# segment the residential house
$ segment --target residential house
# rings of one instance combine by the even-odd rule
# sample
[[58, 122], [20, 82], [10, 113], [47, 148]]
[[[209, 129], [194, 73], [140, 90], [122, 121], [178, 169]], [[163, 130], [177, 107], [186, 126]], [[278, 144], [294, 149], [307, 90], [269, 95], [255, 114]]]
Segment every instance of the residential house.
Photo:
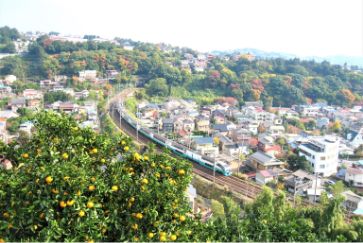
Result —
[[14, 75], [6, 75], [4, 79], [5, 84], [10, 85], [14, 83], [17, 79], [18, 78]]
[[363, 145], [363, 128], [362, 124], [355, 124], [355, 125], [350, 127], [347, 133], [346, 139], [348, 140], [350, 145], [354, 148], [358, 148], [361, 145]]
[[23, 97], [28, 100], [33, 99], [42, 99], [43, 97], [43, 93], [41, 91], [33, 89], [25, 89], [23, 92]]
[[272, 113], [264, 111], [262, 108], [250, 106], [249, 107], [243, 108], [242, 111], [247, 117], [251, 118], [251, 119], [259, 124], [270, 125], [274, 124], [274, 122], [276, 115]]
[[299, 106], [295, 106], [295, 110], [300, 113], [302, 117], [318, 117], [320, 115], [320, 111], [321, 107], [316, 105], [297, 105]]
[[0, 113], [0, 118], [4, 118], [7, 119], [11, 118], [15, 118], [19, 117], [18, 113], [15, 112], [11, 110], [1, 110]]
[[89, 91], [87, 90], [83, 90], [79, 92], [74, 92], [74, 95], [75, 99], [79, 99], [86, 98], [89, 96]]
[[248, 144], [248, 142], [251, 136], [251, 132], [248, 130], [244, 128], [235, 128], [237, 129], [232, 129], [230, 132], [230, 136], [233, 141], [236, 142], [241, 143]]
[[229, 130], [227, 124], [214, 124], [213, 126], [213, 130], [221, 134], [226, 135], [228, 134]]
[[57, 83], [55, 81], [47, 79], [48, 80], [40, 80], [40, 88], [42, 89], [49, 90], [53, 88]]
[[194, 138], [192, 144], [193, 149], [194, 149], [204, 155], [211, 156], [209, 157], [214, 157], [218, 155], [219, 151], [218, 147], [215, 145], [212, 137], [196, 137], [198, 138]]
[[119, 74], [120, 73], [116, 70], [106, 70], [106, 74], [108, 79], [115, 79]]
[[195, 121], [196, 125], [196, 130], [204, 132], [209, 133], [210, 129], [210, 122], [209, 118], [208, 118], [204, 116], [200, 115], [201, 116], [197, 116]]
[[272, 136], [276, 138], [281, 136], [285, 133], [285, 129], [284, 126], [280, 125], [273, 125], [268, 128], [268, 133]]
[[227, 119], [226, 121], [226, 115], [224, 111], [222, 110], [214, 110], [212, 113], [212, 119], [213, 119], [215, 124], [222, 124], [226, 123]]
[[345, 199], [344, 203], [343, 201], [343, 206], [345, 207], [347, 211], [352, 212], [356, 211], [358, 209], [363, 209], [363, 197], [360, 196], [349, 190], [347, 191], [346, 191], [341, 194]]
[[208, 118], [212, 115], [212, 111], [214, 111], [209, 107], [202, 107], [201, 109], [201, 113], [200, 111], [201, 115], [202, 115]]
[[266, 170], [276, 168], [280, 168], [284, 167], [285, 163], [279, 160], [274, 157], [264, 153], [260, 151], [258, 151], [253, 154], [247, 159], [246, 164], [247, 165], [257, 171], [258, 170]]
[[363, 167], [359, 166], [358, 166], [355, 164], [352, 165], [354, 166], [346, 168], [344, 180], [352, 186], [357, 187], [363, 187]]
[[166, 119], [162, 119], [162, 130], [167, 133], [172, 133], [174, 130], [174, 123], [173, 119], [167, 118], [169, 119], [164, 118]]
[[20, 98], [15, 98], [11, 99], [11, 100], [8, 105], [10, 106], [12, 111], [16, 112], [19, 108], [25, 108], [26, 106], [26, 99], [22, 97]]
[[339, 140], [335, 137], [329, 136], [323, 137], [311, 137], [307, 143], [303, 143], [298, 147], [300, 156], [303, 156], [310, 162], [314, 169], [314, 173], [318, 173], [326, 177], [336, 173], [338, 165], [339, 144]]
[[263, 108], [263, 102], [259, 100], [260, 101], [246, 101], [243, 107], [252, 107], [259, 108]]
[[234, 156], [234, 157], [244, 154], [242, 155], [246, 155], [249, 153], [249, 149], [248, 146], [240, 143], [228, 143], [230, 144], [225, 144], [222, 149], [223, 153], [230, 156]]
[[158, 117], [159, 111], [159, 106], [155, 104], [148, 104], [146, 105], [140, 109], [140, 113], [142, 118], [145, 119], [149, 118], [156, 119]]
[[92, 81], [96, 79], [97, 77], [97, 71], [95, 70], [84, 70], [79, 72], [79, 80], [81, 81], [90, 80]]
[[40, 108], [42, 104], [42, 100], [40, 99], [28, 99], [30, 100], [26, 100], [26, 104], [28, 108], [32, 108], [32, 109], [36, 108]]
[[52, 104], [52, 109], [54, 110], [61, 111], [67, 113], [71, 113], [78, 112], [79, 108], [79, 105], [69, 102], [56, 102]]
[[67, 81], [68, 77], [65, 75], [55, 75], [53, 78], [56, 83], [58, 83], [65, 84]]
[[325, 117], [321, 117], [316, 120], [316, 124], [317, 128], [321, 129], [324, 128], [328, 128], [330, 122], [329, 118]]
[[256, 178], [255, 179], [257, 184], [264, 185], [277, 179], [277, 174], [271, 170], [257, 170], [256, 174]]
[[259, 150], [269, 155], [274, 157], [278, 156], [282, 153], [282, 149], [280, 145], [276, 144], [275, 145], [274, 139], [270, 136], [261, 136], [257, 145], [258, 150]]
[[10, 86], [6, 86], [2, 84], [0, 84], [0, 97], [5, 97], [12, 94], [12, 88]]
[[284, 183], [287, 190], [293, 193], [299, 192], [299, 194], [302, 194], [312, 187], [314, 179], [315, 179], [314, 175], [310, 174], [307, 172], [303, 170], [298, 170], [294, 172], [290, 175], [291, 176], [286, 177]]
[[182, 120], [182, 124], [183, 130], [184, 130], [188, 132], [190, 132], [194, 131], [195, 127], [195, 123], [193, 119], [189, 118], [184, 119]]
[[286, 117], [288, 119], [298, 119], [299, 117], [299, 113], [295, 111], [290, 108], [280, 107], [272, 107], [270, 110], [270, 111], [275, 113], [280, 117]]

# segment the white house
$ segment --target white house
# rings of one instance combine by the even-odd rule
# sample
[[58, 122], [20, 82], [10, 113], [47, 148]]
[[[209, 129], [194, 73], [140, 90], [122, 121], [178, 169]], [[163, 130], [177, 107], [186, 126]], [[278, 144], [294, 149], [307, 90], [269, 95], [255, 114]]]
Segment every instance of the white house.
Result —
[[361, 145], [363, 144], [363, 127], [359, 125], [355, 125], [350, 128], [347, 134], [347, 137], [346, 137], [352, 147], [357, 148]]
[[299, 155], [304, 157], [310, 162], [314, 169], [314, 173], [318, 173], [323, 175], [325, 177], [329, 176], [337, 172], [338, 163], [339, 145], [339, 141], [336, 137], [328, 136], [323, 137], [313, 137], [308, 140], [308, 142], [299, 145]]
[[278, 175], [270, 170], [258, 170], [256, 173], [256, 183], [261, 184], [259, 185], [264, 185], [270, 182], [274, 181], [274, 180], [277, 176]]
[[363, 197], [360, 196], [349, 190], [344, 192], [340, 195], [344, 196], [345, 200], [343, 203], [343, 206], [350, 212], [352, 212], [358, 209], [363, 209]]
[[344, 180], [350, 184], [352, 186], [359, 187], [363, 187], [363, 169], [358, 167], [348, 167], [346, 170], [345, 176]]
[[17, 79], [18, 78], [14, 75], [6, 75], [4, 80], [6, 84], [10, 84], [9, 85], [16, 81]]
[[92, 80], [96, 79], [97, 75], [97, 71], [95, 70], [83, 70], [85, 71], [80, 71], [79, 74], [79, 78], [82, 80]]

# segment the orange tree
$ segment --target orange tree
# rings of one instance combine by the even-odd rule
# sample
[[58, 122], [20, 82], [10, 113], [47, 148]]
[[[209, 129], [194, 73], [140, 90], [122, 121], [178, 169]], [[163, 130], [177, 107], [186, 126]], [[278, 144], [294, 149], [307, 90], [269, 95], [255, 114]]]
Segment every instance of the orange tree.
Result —
[[129, 139], [121, 137], [111, 139], [103, 135], [99, 135], [88, 129], [80, 129], [75, 121], [67, 116], [44, 111], [37, 114], [34, 120], [36, 131], [28, 142], [20, 144], [16, 142], [0, 146], [0, 154], [11, 160], [14, 166], [11, 170], [0, 170], [0, 239], [7, 241], [163, 241], [176, 241], [203, 240], [203, 225], [192, 216], [185, 194], [186, 190], [191, 178], [191, 167], [189, 163], [172, 158], [165, 154], [138, 154], [133, 150]]

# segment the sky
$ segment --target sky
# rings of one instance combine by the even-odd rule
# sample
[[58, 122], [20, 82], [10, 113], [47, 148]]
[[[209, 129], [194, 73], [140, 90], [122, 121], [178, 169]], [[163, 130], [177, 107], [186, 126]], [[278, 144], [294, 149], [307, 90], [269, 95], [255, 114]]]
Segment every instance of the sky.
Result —
[[15, 27], [21, 31], [55, 31], [65, 34], [79, 35], [92, 34], [110, 38], [118, 37], [155, 43], [163, 42], [177, 46], [189, 47], [200, 51], [229, 50], [240, 48], [254, 48], [263, 50], [289, 53], [304, 56], [330, 56], [334, 55], [363, 56], [363, 0], [99, 0], [0, 0], [0, 26], [7, 25], [11, 27]]

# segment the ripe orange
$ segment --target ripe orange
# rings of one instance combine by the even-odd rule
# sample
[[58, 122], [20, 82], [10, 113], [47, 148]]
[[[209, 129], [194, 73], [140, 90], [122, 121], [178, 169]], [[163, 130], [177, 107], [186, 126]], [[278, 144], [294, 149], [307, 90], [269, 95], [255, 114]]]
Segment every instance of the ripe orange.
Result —
[[129, 147], [127, 146], [126, 146], [123, 148], [125, 152], [129, 151]]
[[91, 179], [92, 182], [95, 182], [97, 180], [95, 179], [97, 178], [93, 177]]
[[101, 163], [105, 163], [106, 161], [103, 157], [101, 160]]
[[148, 184], [148, 179], [147, 178], [143, 178], [141, 181], [141, 183], [145, 185]]
[[89, 191], [93, 191], [97, 188], [93, 185], [90, 185], [88, 188]]
[[123, 139], [121, 142], [121, 145], [125, 145], [126, 143]]
[[53, 178], [51, 176], [47, 176], [45, 179], [45, 180], [47, 184], [51, 184], [53, 182]]
[[67, 202], [67, 206], [71, 206], [76, 202], [73, 200], [68, 200]]
[[7, 219], [11, 216], [10, 215], [8, 212], [4, 212], [3, 215], [4, 218]]
[[132, 196], [129, 200], [130, 202], [134, 202], [135, 200], [134, 196], [133, 198]]
[[179, 218], [180, 222], [184, 222], [186, 219], [187, 218], [183, 215], [182, 214]]
[[185, 175], [185, 170], [183, 169], [179, 169], [178, 171], [178, 175], [182, 176]]
[[116, 185], [112, 186], [111, 190], [114, 192], [117, 192], [118, 191], [118, 187], [119, 186]]
[[149, 160], [149, 157], [145, 155], [144, 158], [144, 160]]
[[80, 217], [84, 217], [85, 215], [85, 213], [82, 209], [81, 212], [80, 210], [78, 214], [79, 216]]
[[62, 201], [61, 202], [60, 200], [59, 205], [61, 208], [65, 208], [67, 206], [66, 202]]
[[93, 208], [94, 207], [94, 203], [91, 201], [90, 200], [87, 204], [87, 208]]
[[167, 241], [167, 239], [165, 235], [161, 235], [159, 238], [160, 241], [163, 242]]
[[154, 233], [150, 232], [148, 234], [148, 238], [150, 239], [154, 237]]
[[173, 234], [173, 235], [170, 236], [170, 240], [173, 241], [175, 241], [177, 238], [177, 236]]
[[142, 219], [143, 218], [143, 214], [142, 213], [138, 213], [134, 216], [138, 219]]
[[62, 156], [63, 159], [66, 160], [70, 157], [69, 156], [67, 153], [63, 153]]
[[53, 194], [58, 194], [59, 192], [56, 188], [52, 188], [51, 191]]
[[138, 223], [137, 225], [136, 223], [132, 225], [132, 229], [137, 230], [138, 228]]
[[24, 153], [23, 152], [22, 157], [25, 159], [29, 158], [29, 154], [28, 153]]
[[91, 153], [95, 154], [99, 151], [98, 150], [97, 148], [93, 148], [91, 151]]

